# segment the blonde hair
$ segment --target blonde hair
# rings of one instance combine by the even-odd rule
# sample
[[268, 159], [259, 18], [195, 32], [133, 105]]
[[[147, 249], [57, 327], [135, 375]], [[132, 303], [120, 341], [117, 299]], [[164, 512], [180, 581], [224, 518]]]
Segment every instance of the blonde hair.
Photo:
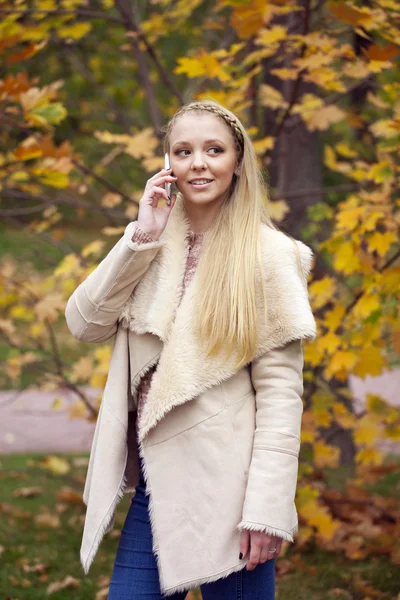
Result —
[[[240, 172], [239, 176], [234, 175], [227, 199], [221, 206], [208, 233], [198, 264], [199, 295], [196, 299], [195, 326], [203, 349], [208, 356], [225, 353], [236, 358], [236, 368], [240, 368], [253, 360], [257, 347], [259, 322], [257, 308], [257, 291], [259, 278], [262, 287], [265, 321], [261, 326], [266, 327], [267, 313], [267, 302], [261, 254], [260, 224], [264, 223], [273, 229], [278, 229], [268, 215], [266, 205], [268, 194], [251, 140], [242, 124], [235, 114], [213, 101], [198, 101], [185, 105], [178, 110], [166, 126], [164, 143], [165, 151], [169, 153], [169, 140], [172, 129], [181, 116], [190, 112], [211, 114], [223, 121], [230, 130], [235, 141]], [[299, 262], [299, 251], [295, 243]]]

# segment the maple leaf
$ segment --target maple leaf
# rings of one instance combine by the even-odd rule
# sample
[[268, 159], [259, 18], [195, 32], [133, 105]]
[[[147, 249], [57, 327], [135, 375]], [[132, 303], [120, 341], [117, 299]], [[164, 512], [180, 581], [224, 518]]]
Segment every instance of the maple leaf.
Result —
[[337, 123], [341, 121], [345, 118], [346, 114], [343, 110], [338, 107], [334, 105], [328, 105], [316, 110], [313, 114], [308, 116], [305, 120], [308, 129], [311, 131], [328, 129], [332, 124]]
[[367, 237], [368, 248], [370, 252], [377, 251], [380, 256], [385, 256], [388, 252], [391, 246], [391, 244], [397, 242], [398, 238], [394, 232], [387, 232], [383, 233], [379, 232], [375, 232]]
[[260, 102], [262, 105], [272, 109], [287, 108], [287, 103], [280, 92], [271, 86], [266, 84], [262, 84], [259, 89], [259, 94]]

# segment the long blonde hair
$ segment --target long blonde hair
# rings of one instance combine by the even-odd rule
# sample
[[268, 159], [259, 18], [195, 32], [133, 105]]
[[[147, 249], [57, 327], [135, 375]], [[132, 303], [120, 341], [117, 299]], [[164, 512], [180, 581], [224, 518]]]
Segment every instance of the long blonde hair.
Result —
[[165, 151], [169, 152], [169, 140], [172, 129], [178, 119], [189, 112], [213, 114], [224, 122], [230, 130], [235, 141], [240, 169], [239, 176], [234, 175], [227, 199], [221, 206], [208, 233], [198, 264], [199, 292], [195, 314], [195, 326], [203, 349], [208, 356], [225, 353], [236, 358], [236, 368], [240, 368], [253, 360], [257, 347], [259, 322], [257, 308], [257, 289], [260, 282], [262, 287], [265, 319], [264, 328], [266, 324], [267, 303], [261, 253], [260, 224], [264, 223], [273, 229], [277, 229], [267, 213], [266, 205], [268, 193], [251, 139], [235, 114], [214, 101], [198, 101], [185, 105], [178, 110], [166, 126], [164, 143]]

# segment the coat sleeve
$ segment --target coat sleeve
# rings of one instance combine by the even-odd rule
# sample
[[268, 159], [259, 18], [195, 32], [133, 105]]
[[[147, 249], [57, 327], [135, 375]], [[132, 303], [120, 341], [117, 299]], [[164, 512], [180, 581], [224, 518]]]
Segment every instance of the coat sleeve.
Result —
[[65, 313], [66, 321], [71, 334], [80, 341], [89, 342], [104, 342], [116, 333], [120, 311], [163, 244], [163, 241], [151, 241], [150, 237], [139, 229], [136, 221], [128, 224], [122, 237], [95, 269], [76, 289], [68, 301]]
[[286, 344], [282, 347], [267, 352], [251, 363], [251, 376], [256, 395], [256, 425], [252, 455], [241, 521], [237, 527], [240, 531], [245, 530], [254, 530], [269, 533], [293, 542], [293, 535], [298, 530], [297, 513], [294, 502], [297, 482], [301, 424], [303, 405], [302, 401], [303, 387], [303, 360], [302, 339], [297, 339]]

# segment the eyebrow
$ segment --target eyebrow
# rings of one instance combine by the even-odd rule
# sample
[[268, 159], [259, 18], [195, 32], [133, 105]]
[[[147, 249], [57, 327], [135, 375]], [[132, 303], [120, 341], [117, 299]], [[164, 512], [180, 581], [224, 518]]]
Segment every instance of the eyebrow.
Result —
[[[226, 144], [220, 140], [216, 139], [215, 139], [204, 140], [204, 144], [209, 144], [216, 143], [226, 146]], [[179, 145], [190, 145], [190, 142], [184, 140], [180, 140], [176, 142], [175, 142], [172, 148]]]

